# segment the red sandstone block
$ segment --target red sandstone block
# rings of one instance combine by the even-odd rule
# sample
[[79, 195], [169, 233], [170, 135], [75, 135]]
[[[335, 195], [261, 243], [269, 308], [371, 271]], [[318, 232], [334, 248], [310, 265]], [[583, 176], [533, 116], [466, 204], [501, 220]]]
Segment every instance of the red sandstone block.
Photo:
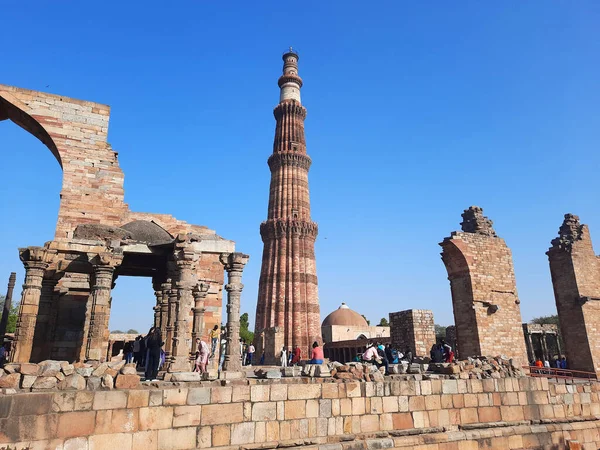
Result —
[[96, 413], [93, 411], [81, 411], [75, 412], [63, 413], [59, 415], [57, 434], [56, 437], [60, 438], [81, 437], [88, 436], [94, 432], [95, 424], [95, 419]]
[[409, 429], [414, 428], [413, 418], [411, 414], [407, 412], [403, 413], [398, 413], [392, 414], [393, 429], [397, 430]]
[[487, 422], [494, 422], [501, 421], [501, 415], [499, 407], [478, 407], [478, 413], [479, 421], [484, 423]]

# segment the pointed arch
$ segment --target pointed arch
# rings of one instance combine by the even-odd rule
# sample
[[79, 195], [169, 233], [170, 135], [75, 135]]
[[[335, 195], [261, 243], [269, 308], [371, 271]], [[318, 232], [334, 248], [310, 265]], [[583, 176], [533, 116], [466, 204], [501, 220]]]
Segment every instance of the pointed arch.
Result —
[[[17, 99], [8, 99], [9, 95], [5, 93], [0, 93], [0, 121], [6, 120], [10, 120], [40, 140], [50, 151], [54, 155], [62, 170], [63, 166], [61, 156], [53, 139], [39, 122], [30, 115], [25, 112], [26, 106], [21, 104]], [[20, 107], [16, 105], [21, 105]]]

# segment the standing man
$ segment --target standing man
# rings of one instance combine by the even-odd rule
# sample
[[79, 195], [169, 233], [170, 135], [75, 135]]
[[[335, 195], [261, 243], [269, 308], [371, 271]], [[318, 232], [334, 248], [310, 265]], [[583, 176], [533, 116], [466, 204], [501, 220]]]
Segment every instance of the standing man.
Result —
[[211, 331], [210, 333], [211, 343], [211, 352], [210, 357], [214, 356], [219, 338], [220, 333], [219, 332], [219, 326], [215, 325]]
[[255, 348], [253, 345], [253, 343], [250, 343], [248, 347], [247, 356], [247, 364], [248, 366], [252, 366], [253, 360], [253, 356], [255, 352]]

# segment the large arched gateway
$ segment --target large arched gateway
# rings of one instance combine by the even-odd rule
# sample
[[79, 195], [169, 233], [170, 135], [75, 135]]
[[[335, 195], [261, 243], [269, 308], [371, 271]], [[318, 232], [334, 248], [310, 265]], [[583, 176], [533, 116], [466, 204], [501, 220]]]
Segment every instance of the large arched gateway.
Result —
[[[123, 176], [116, 153], [107, 142], [110, 108], [106, 105], [8, 86], [0, 85], [0, 120], [11, 120], [35, 136], [47, 146], [63, 169], [63, 180], [55, 239], [42, 245], [18, 249], [26, 271], [12, 359], [17, 362], [40, 361], [45, 359], [78, 360], [101, 360], [107, 358], [111, 289], [119, 276], [143, 276], [151, 278], [156, 295], [153, 323], [164, 331], [170, 371], [188, 371], [193, 338], [206, 335], [213, 326], [221, 323], [224, 268], [230, 276], [227, 286], [230, 301], [238, 302], [242, 284], [238, 281], [248, 256], [234, 252], [234, 242], [222, 238], [206, 227], [188, 224], [168, 215], [132, 212], [124, 201]], [[237, 342], [237, 326], [235, 314], [230, 317], [228, 339]], [[239, 353], [238, 345], [228, 345], [231, 353]], [[237, 357], [226, 358], [235, 365]]]

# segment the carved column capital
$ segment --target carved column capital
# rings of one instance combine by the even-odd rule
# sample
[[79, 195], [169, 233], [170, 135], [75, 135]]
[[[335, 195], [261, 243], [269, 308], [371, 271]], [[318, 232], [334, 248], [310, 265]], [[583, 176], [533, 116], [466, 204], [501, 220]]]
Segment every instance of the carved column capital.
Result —
[[124, 256], [122, 252], [118, 252], [106, 251], [108, 252], [94, 253], [88, 253], [88, 260], [92, 265], [96, 271], [104, 272], [109, 271], [111, 272], [115, 270], [115, 268], [121, 265], [123, 261]]
[[210, 287], [210, 284], [203, 282], [199, 282], [193, 289], [192, 291], [195, 301], [200, 301], [204, 299], [207, 295]]
[[45, 270], [54, 260], [57, 254], [56, 250], [52, 250], [44, 247], [31, 246], [26, 248], [19, 248], [19, 257], [27, 269], [40, 269]]
[[220, 256], [220, 261], [224, 266], [225, 270], [228, 272], [242, 272], [249, 259], [249, 255], [238, 252], [232, 253], [222, 253]]

